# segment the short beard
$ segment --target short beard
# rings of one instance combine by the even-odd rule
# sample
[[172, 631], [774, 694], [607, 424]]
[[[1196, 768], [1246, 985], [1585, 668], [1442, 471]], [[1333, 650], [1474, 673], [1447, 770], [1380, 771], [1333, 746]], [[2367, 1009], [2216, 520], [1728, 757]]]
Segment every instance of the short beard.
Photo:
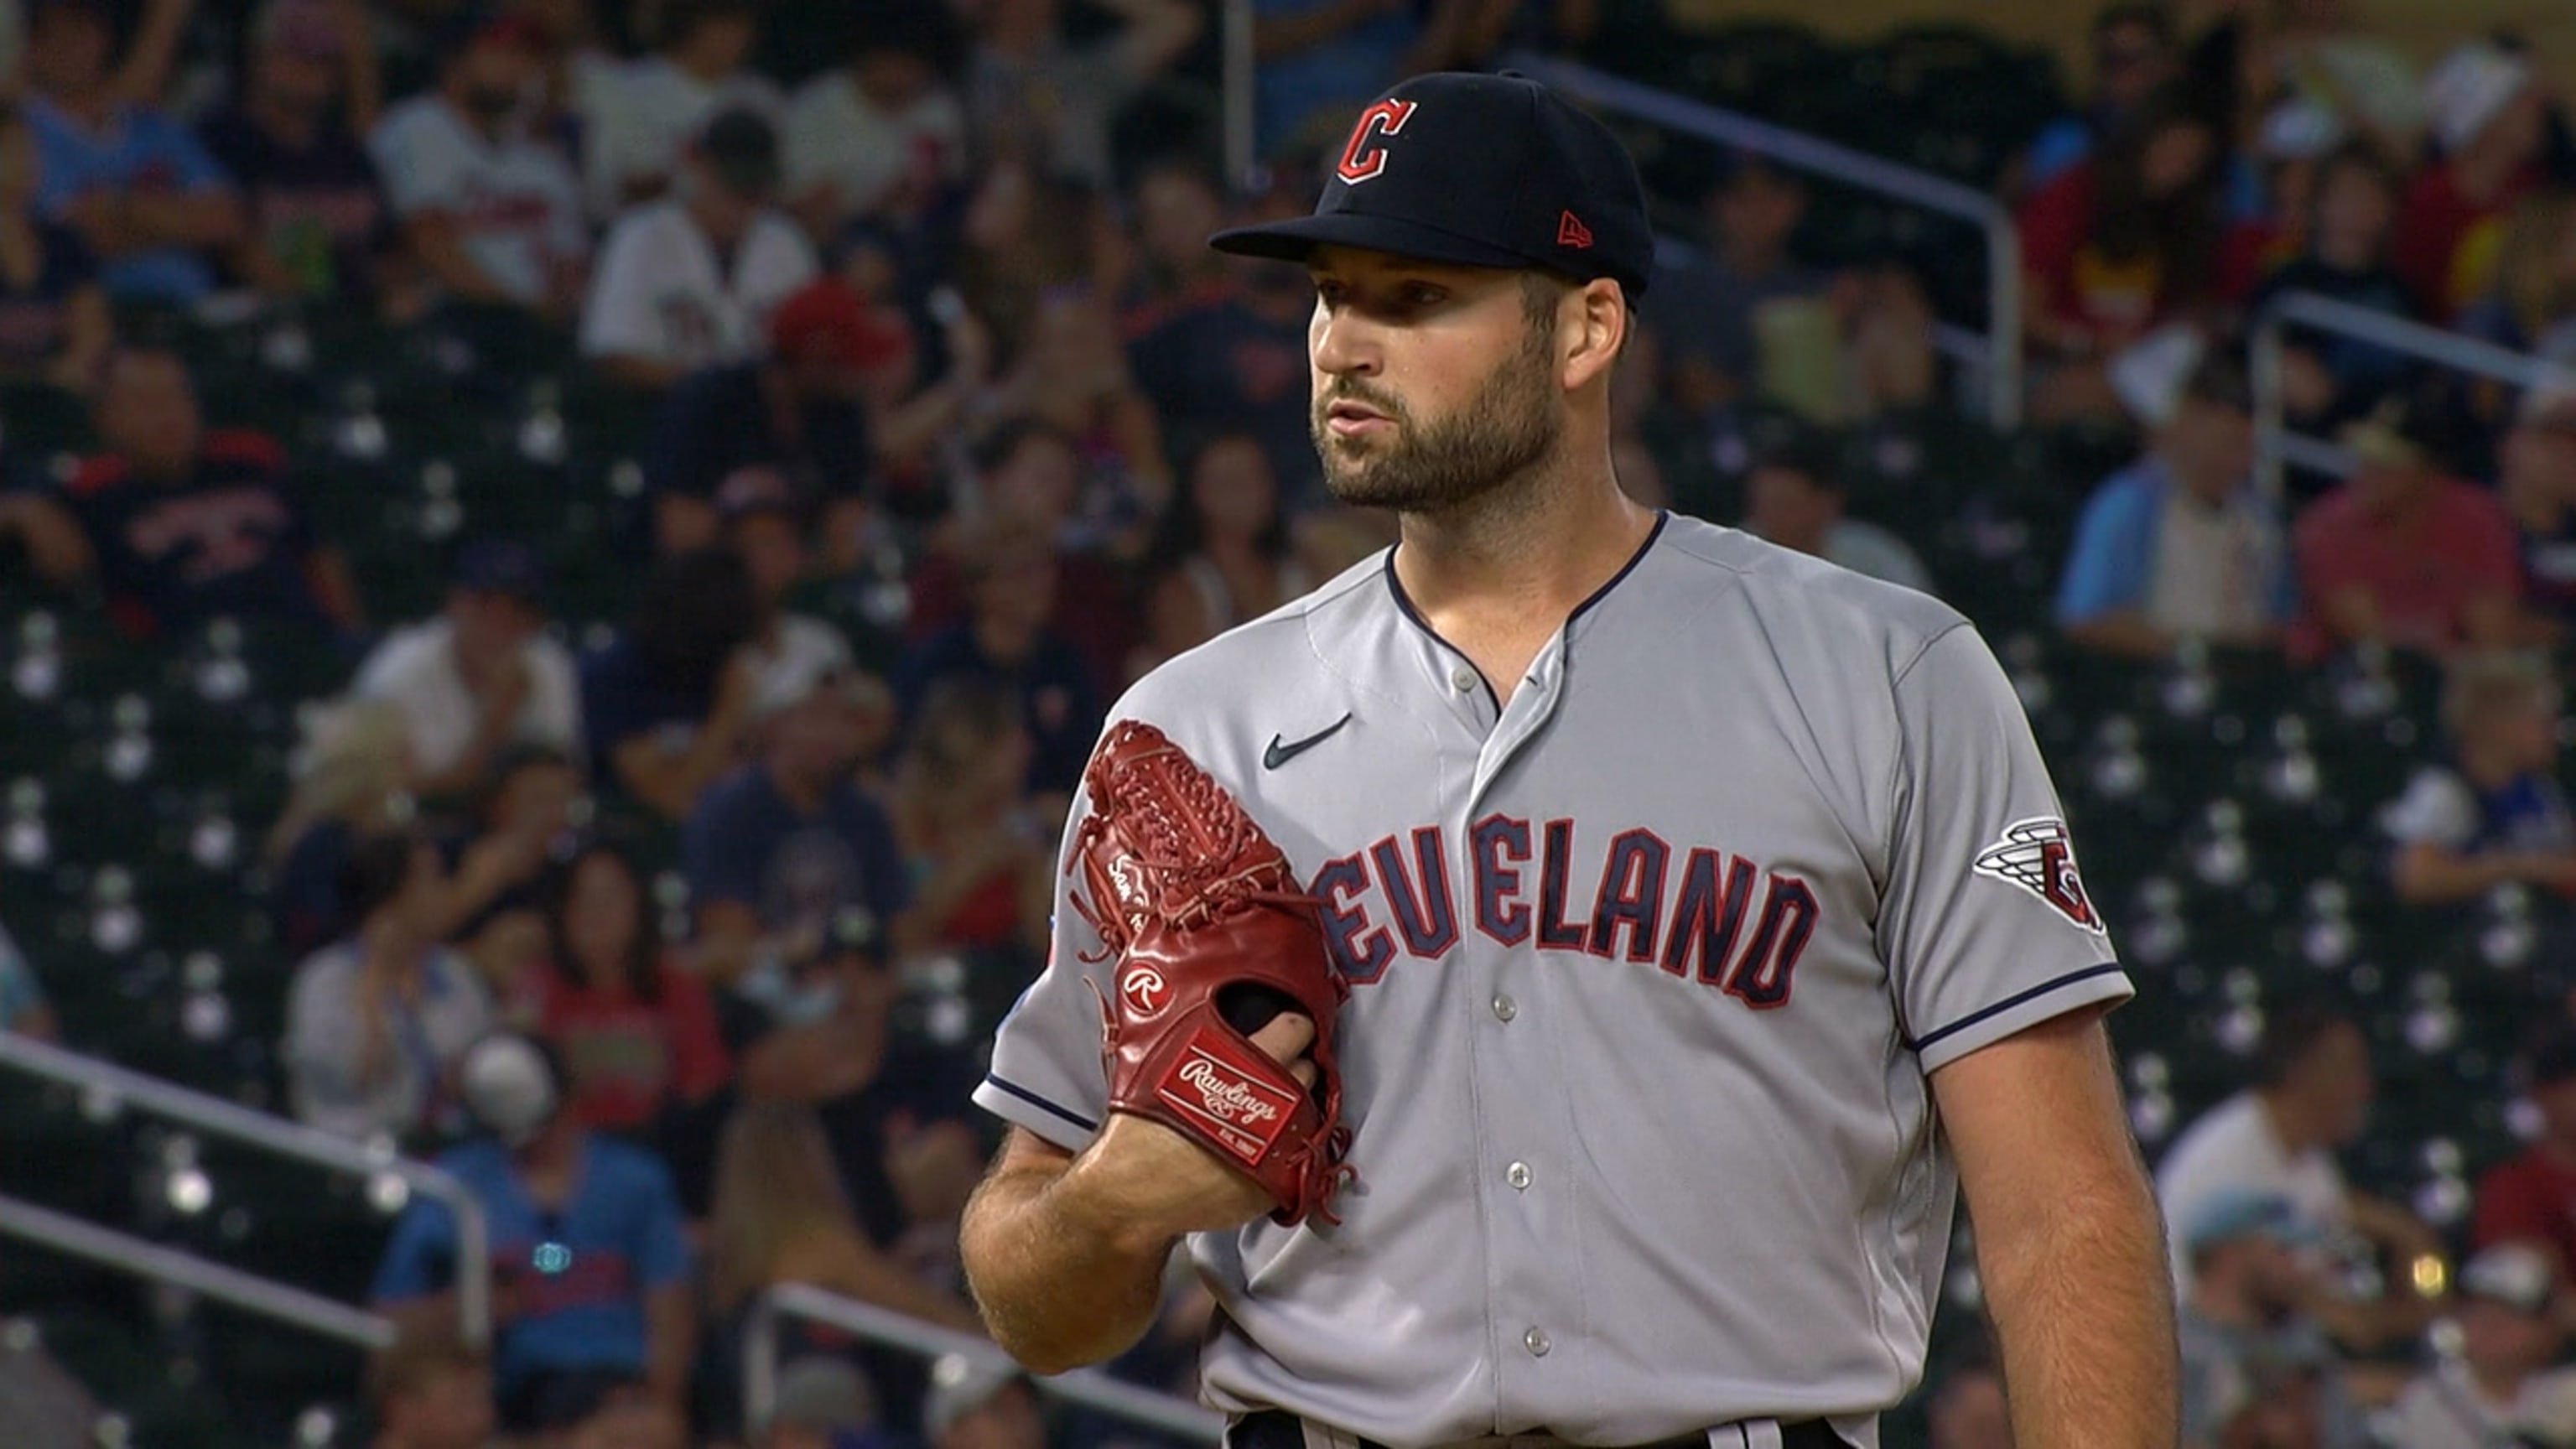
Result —
[[[1315, 398], [1309, 429], [1331, 494], [1346, 505], [1436, 514], [1491, 494], [1518, 479], [1555, 452], [1564, 426], [1552, 373], [1557, 328], [1553, 307], [1529, 306], [1523, 346], [1496, 367], [1474, 398], [1454, 415], [1428, 427], [1418, 425], [1395, 398], [1346, 379]], [[1326, 426], [1327, 410], [1335, 401], [1357, 401], [1384, 413], [1395, 427], [1392, 440], [1354, 442], [1335, 437]]]

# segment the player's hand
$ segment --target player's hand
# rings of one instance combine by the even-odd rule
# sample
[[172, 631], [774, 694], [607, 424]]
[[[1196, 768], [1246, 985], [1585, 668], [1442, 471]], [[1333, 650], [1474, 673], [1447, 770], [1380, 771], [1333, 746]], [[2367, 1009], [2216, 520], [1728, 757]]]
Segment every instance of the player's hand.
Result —
[[[1269, 1213], [1277, 1206], [1263, 1187], [1191, 1140], [1149, 1118], [1116, 1112], [1074, 1168], [1106, 1217], [1122, 1235], [1157, 1244], [1191, 1232], [1230, 1230]], [[1252, 1035], [1252, 1041], [1286, 1066], [1302, 1085], [1312, 1086], [1316, 1068], [1304, 1058], [1316, 1035], [1312, 1019], [1286, 1012]]]

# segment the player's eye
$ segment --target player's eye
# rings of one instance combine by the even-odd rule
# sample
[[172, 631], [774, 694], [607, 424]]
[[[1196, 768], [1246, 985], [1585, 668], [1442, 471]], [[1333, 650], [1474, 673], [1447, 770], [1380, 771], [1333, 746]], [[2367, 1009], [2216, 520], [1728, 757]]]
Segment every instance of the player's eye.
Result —
[[1435, 306], [1446, 300], [1447, 294], [1442, 288], [1427, 283], [1412, 283], [1405, 286], [1401, 293], [1402, 299], [1406, 305], [1414, 307], [1428, 307]]
[[1339, 282], [1323, 279], [1316, 279], [1315, 288], [1318, 301], [1328, 309], [1339, 306], [1346, 295], [1346, 288]]

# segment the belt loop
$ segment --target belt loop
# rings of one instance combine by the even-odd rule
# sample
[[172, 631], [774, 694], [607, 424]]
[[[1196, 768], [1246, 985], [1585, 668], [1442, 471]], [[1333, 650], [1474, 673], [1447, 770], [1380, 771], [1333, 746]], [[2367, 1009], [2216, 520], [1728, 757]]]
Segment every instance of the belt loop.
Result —
[[1777, 1420], [1763, 1419], [1743, 1421], [1736, 1426], [1742, 1439], [1742, 1449], [1784, 1449], [1783, 1437]]

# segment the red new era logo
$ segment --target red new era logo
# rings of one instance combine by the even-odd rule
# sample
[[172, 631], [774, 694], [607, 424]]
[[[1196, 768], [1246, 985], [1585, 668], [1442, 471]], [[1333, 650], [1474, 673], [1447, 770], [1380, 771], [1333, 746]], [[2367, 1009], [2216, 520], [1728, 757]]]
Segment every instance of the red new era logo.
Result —
[[1557, 238], [1557, 245], [1587, 250], [1593, 243], [1592, 231], [1570, 210], [1561, 212]]

